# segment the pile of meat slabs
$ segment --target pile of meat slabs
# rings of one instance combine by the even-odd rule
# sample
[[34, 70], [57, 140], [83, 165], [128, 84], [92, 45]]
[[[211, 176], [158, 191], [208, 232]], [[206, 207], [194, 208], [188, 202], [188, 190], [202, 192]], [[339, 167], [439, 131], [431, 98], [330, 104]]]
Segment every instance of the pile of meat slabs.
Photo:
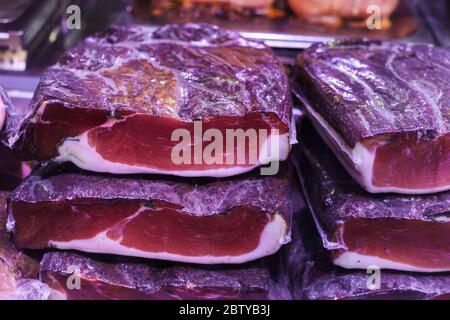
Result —
[[156, 299], [160, 298], [245, 299], [275, 298], [270, 270], [262, 258], [272, 255], [290, 240], [291, 208], [290, 167], [284, 163], [296, 138], [292, 122], [292, 103], [289, 82], [282, 65], [268, 47], [210, 25], [166, 25], [153, 32], [142, 26], [114, 27], [88, 38], [67, 53], [43, 75], [25, 117], [17, 119], [12, 112], [8, 119], [17, 124], [7, 140], [21, 160], [38, 160], [43, 164], [13, 192], [8, 201], [8, 224], [18, 248], [37, 249], [54, 248], [59, 250], [46, 252], [41, 263], [41, 279], [52, 288], [52, 299]]
[[[381, 285], [396, 285], [398, 290], [413, 290], [414, 281], [404, 281], [400, 279], [440, 279], [448, 277], [445, 272], [450, 271], [450, 224], [449, 220], [450, 198], [450, 118], [448, 110], [450, 103], [450, 51], [446, 48], [435, 47], [431, 45], [357, 40], [315, 45], [298, 55], [296, 63], [296, 73], [293, 90], [302, 103], [305, 118], [300, 125], [301, 135], [299, 169], [305, 195], [324, 247], [330, 251], [329, 261], [340, 268], [365, 270], [377, 268], [381, 271]], [[449, 293], [434, 286], [426, 297], [436, 297]], [[305, 296], [328, 298], [340, 298], [324, 291], [323, 294], [305, 292]], [[396, 270], [399, 281], [393, 281], [392, 270]], [[329, 276], [329, 283], [333, 282], [334, 276]]]

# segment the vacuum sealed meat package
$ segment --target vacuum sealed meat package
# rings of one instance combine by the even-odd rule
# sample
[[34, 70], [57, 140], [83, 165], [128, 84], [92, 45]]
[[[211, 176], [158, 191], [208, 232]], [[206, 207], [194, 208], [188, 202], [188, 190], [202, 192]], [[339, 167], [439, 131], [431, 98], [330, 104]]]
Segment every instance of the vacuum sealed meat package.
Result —
[[27, 116], [10, 136], [9, 143], [21, 159], [69, 161], [86, 170], [119, 174], [146, 173], [185, 176], [231, 176], [247, 172], [258, 166], [287, 159], [291, 144], [295, 142], [295, 132], [291, 129], [292, 105], [288, 80], [282, 65], [270, 48], [258, 42], [244, 39], [236, 33], [205, 24], [166, 25], [154, 31], [142, 26], [117, 26], [88, 38], [61, 58], [57, 64], [47, 69], [42, 77], [29, 108]]
[[275, 253], [290, 238], [291, 201], [290, 194], [289, 167], [284, 167], [276, 176], [261, 176], [255, 171], [239, 177], [222, 179], [206, 178], [190, 179], [174, 177], [163, 179], [159, 176], [117, 176], [94, 174], [66, 164], [64, 169], [57, 165], [44, 167], [29, 177], [10, 197], [8, 227], [13, 230], [16, 245], [23, 248], [40, 249], [48, 247], [158, 259], [205, 264], [242, 263]]
[[309, 122], [305, 121], [301, 133], [304, 135], [300, 147], [300, 166], [305, 194], [326, 248], [332, 251], [332, 259], [335, 265], [350, 269], [365, 269], [374, 264], [383, 269], [390, 269], [420, 272], [435, 272], [450, 271], [450, 262], [448, 258], [450, 251], [450, 223], [448, 218], [450, 203], [450, 192], [421, 195], [376, 194], [369, 193], [358, 185], [344, 169], [320, 138]]
[[293, 299], [310, 300], [444, 300], [450, 298], [450, 273], [431, 274], [397, 271], [383, 269], [375, 264], [364, 270], [347, 270], [334, 265], [330, 261], [330, 252], [324, 248], [310, 212], [306, 208], [294, 214], [292, 230], [292, 242], [283, 249], [285, 273], [289, 275], [289, 287]]
[[355, 40], [315, 45], [298, 55], [296, 62], [296, 78], [294, 90], [303, 103], [305, 111], [322, 137], [354, 179], [358, 181], [362, 187], [372, 193], [391, 192], [410, 194], [431, 193], [448, 190], [450, 186], [450, 112], [450, 87], [447, 82], [450, 77], [450, 49], [424, 44]]

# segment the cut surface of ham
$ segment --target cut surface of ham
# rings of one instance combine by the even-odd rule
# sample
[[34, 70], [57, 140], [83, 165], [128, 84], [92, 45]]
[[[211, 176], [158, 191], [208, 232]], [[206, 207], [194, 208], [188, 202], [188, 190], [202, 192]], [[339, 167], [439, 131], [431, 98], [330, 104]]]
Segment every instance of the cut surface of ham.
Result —
[[[251, 300], [276, 299], [285, 298], [280, 292], [279, 286], [272, 280], [268, 266], [261, 261], [234, 267], [215, 266], [211, 267], [187, 265], [159, 264], [155, 262], [116, 256], [100, 256], [81, 254], [70, 252], [50, 252], [45, 254], [41, 263], [40, 278], [53, 290], [50, 299], [84, 300], [88, 299], [103, 300], [146, 300], [150, 299], [165, 300], [184, 299], [191, 300], [228, 299], [235, 300], [240, 299]], [[74, 275], [78, 276], [79, 284], [74, 281]]]
[[376, 264], [365, 270], [346, 270], [333, 265], [330, 261], [328, 252], [323, 246], [310, 213], [307, 208], [302, 211], [294, 214], [292, 230], [292, 242], [283, 249], [285, 260], [284, 267], [289, 275], [289, 281], [293, 299], [320, 300], [430, 300], [448, 299], [450, 295], [450, 273], [431, 274], [376, 269]]
[[447, 82], [450, 77], [450, 50], [423, 44], [412, 44], [372, 41], [355, 41], [315, 45], [298, 56], [296, 64], [297, 75], [294, 90], [304, 105], [304, 109], [323, 138], [350, 174], [367, 190], [372, 193], [391, 192], [409, 194], [433, 193], [448, 190], [450, 186], [450, 116], [448, 110], [450, 103], [450, 87]]
[[0, 192], [0, 300], [42, 300], [48, 298], [50, 291], [48, 287], [37, 279], [39, 271], [39, 261], [16, 249], [11, 239], [10, 233], [5, 228], [7, 220], [6, 205], [6, 200], [8, 193], [4, 192]]
[[[9, 142], [21, 159], [69, 161], [86, 170], [119, 174], [147, 173], [170, 174], [181, 176], [231, 176], [247, 172], [258, 166], [287, 159], [291, 143], [295, 143], [295, 133], [291, 131], [292, 105], [288, 81], [282, 65], [270, 49], [260, 43], [244, 39], [237, 34], [204, 24], [181, 25], [168, 25], [152, 32], [148, 28], [139, 26], [113, 27], [102, 33], [89, 38], [63, 56], [58, 63], [45, 72], [30, 104], [27, 116], [10, 136]], [[239, 132], [251, 135], [241, 134], [242, 140], [232, 135]]]
[[448, 236], [450, 229], [449, 209], [450, 205], [450, 192], [422, 195], [370, 194], [359, 186], [346, 172], [322, 141], [309, 123], [305, 121], [301, 133], [305, 135], [301, 146], [300, 163], [305, 193], [326, 247], [333, 251], [333, 262], [342, 267], [352, 269], [365, 269], [374, 264], [383, 269], [390, 269], [420, 272], [435, 272], [450, 271], [450, 240]]
[[255, 171], [241, 177], [220, 180], [209, 178], [187, 180], [183, 177], [163, 180], [153, 177], [96, 175], [73, 167], [61, 173], [59, 167], [50, 167], [42, 169], [25, 181], [12, 195], [9, 202], [9, 226], [14, 232], [16, 245], [23, 248], [38, 249], [52, 247], [98, 253], [104, 253], [205, 264], [242, 263], [275, 253], [289, 238], [291, 208], [288, 169], [282, 171], [276, 176], [259, 176]]

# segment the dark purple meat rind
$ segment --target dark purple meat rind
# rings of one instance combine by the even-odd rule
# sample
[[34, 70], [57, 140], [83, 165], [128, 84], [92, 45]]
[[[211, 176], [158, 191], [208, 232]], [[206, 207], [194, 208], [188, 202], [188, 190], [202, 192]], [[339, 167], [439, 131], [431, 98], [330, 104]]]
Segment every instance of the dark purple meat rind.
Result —
[[293, 299], [320, 300], [334, 300], [338, 299], [357, 300], [367, 300], [386, 299], [390, 300], [433, 299], [439, 299], [448, 298], [450, 293], [450, 273], [444, 273], [429, 275], [427, 274], [381, 270], [380, 289], [369, 289], [367, 284], [371, 274], [361, 271], [347, 270], [333, 265], [330, 261], [330, 252], [323, 247], [318, 233], [314, 225], [311, 214], [305, 207], [304, 209], [294, 214], [292, 234], [292, 242], [283, 248], [280, 254], [284, 255], [284, 267], [289, 275], [289, 286]]
[[142, 26], [115, 26], [88, 38], [64, 55], [57, 64], [47, 69], [43, 75], [29, 106], [28, 115], [21, 123], [12, 138], [13, 148], [20, 148], [24, 134], [31, 129], [33, 121], [39, 121], [39, 107], [46, 102], [61, 105], [67, 108], [78, 108], [105, 111], [113, 118], [119, 118], [124, 114], [133, 112], [188, 121], [224, 116], [242, 117], [251, 113], [275, 113], [283, 123], [290, 127], [292, 114], [292, 105], [289, 82], [282, 65], [271, 50], [261, 43], [244, 39], [236, 33], [224, 30], [212, 25], [191, 23], [184, 25], [167, 25], [152, 33], [150, 28]]
[[296, 78], [303, 93], [315, 109], [341, 136], [351, 148], [359, 141], [379, 135], [407, 132], [420, 132], [428, 138], [450, 133], [450, 87], [448, 83], [450, 76], [450, 49], [423, 44], [356, 40], [314, 45], [299, 54], [296, 60]]
[[287, 166], [282, 165], [278, 174], [273, 176], [260, 176], [258, 170], [233, 178], [216, 179], [212, 178], [195, 178], [191, 179], [174, 177], [167, 177], [163, 179], [159, 176], [153, 175], [132, 175], [118, 176], [93, 173], [79, 169], [69, 163], [61, 165], [49, 165], [39, 169], [21, 184], [11, 195], [9, 200], [34, 203], [45, 201], [64, 201], [80, 199], [122, 200], [140, 200], [147, 201], [158, 200], [181, 206], [183, 211], [200, 216], [204, 216], [224, 213], [229, 209], [239, 206], [254, 206], [260, 208], [264, 212], [278, 212], [285, 217], [288, 222], [291, 218], [291, 203], [290, 199], [291, 185], [289, 180], [291, 168]]
[[323, 232], [322, 236], [325, 244], [331, 248], [332, 244], [328, 243], [334, 231], [349, 218], [381, 218], [410, 219], [426, 221], [437, 221], [441, 218], [449, 215], [450, 201], [450, 192], [421, 195], [371, 194], [360, 187], [348, 174], [340, 164], [331, 151], [322, 141], [308, 120], [304, 120], [301, 125], [300, 133], [302, 138], [298, 151], [301, 175], [304, 187], [304, 191], [319, 228]]
[[[273, 279], [263, 260], [234, 267], [224, 266], [216, 266], [212, 267], [177, 264], [160, 263], [153, 261], [115, 256], [107, 256], [91, 255], [60, 251], [46, 253], [41, 262], [41, 278], [45, 278], [49, 275], [58, 275], [64, 278], [71, 276], [69, 267], [77, 267], [80, 271], [80, 278], [110, 286], [135, 290], [151, 299], [161, 298], [168, 299], [259, 299], [265, 298], [270, 299], [284, 298]], [[82, 296], [83, 286], [80, 290]], [[209, 296], [212, 292], [217, 294]]]

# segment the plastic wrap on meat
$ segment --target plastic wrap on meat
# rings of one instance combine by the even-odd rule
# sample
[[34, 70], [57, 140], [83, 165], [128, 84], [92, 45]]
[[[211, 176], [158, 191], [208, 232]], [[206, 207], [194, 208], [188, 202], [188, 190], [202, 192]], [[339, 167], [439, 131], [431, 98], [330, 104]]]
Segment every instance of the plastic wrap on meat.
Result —
[[237, 178], [218, 179], [206, 178], [200, 179], [172, 178], [125, 176], [100, 175], [82, 171], [72, 166], [72, 170], [61, 171], [50, 166], [43, 169], [30, 177], [11, 195], [9, 203], [9, 227], [14, 230], [15, 242], [19, 247], [37, 249], [52, 247], [99, 253], [104, 253], [205, 264], [241, 263], [272, 254], [283, 244], [289, 241], [291, 211], [289, 170], [286, 166], [275, 176], [259, 176], [257, 171]]
[[302, 173], [305, 193], [326, 247], [333, 252], [333, 262], [342, 267], [351, 269], [356, 268], [365, 269], [372, 265], [377, 265], [381, 268], [420, 272], [450, 271], [450, 240], [449, 236], [450, 228], [449, 216], [450, 192], [422, 195], [371, 194], [360, 187], [345, 171], [308, 122], [304, 122], [301, 133], [305, 135], [300, 146], [301, 154], [300, 169]]
[[329, 252], [323, 247], [309, 210], [305, 209], [294, 214], [292, 233], [292, 242], [283, 248], [284, 262], [284, 267], [289, 275], [289, 286], [293, 299], [320, 300], [401, 300], [450, 299], [450, 273], [429, 274], [408, 272], [403, 272], [379, 269], [374, 265], [368, 270], [347, 270], [333, 265], [330, 261]]
[[380, 17], [381, 28], [389, 28], [391, 25], [389, 18], [398, 6], [399, 0], [312, 0], [288, 0], [289, 5], [296, 14], [310, 22], [319, 24], [335, 28], [341, 27], [344, 23], [348, 22], [354, 25], [363, 27], [367, 27], [366, 19], [373, 15], [375, 6], [379, 11]]
[[301, 53], [296, 59], [296, 94], [302, 100], [306, 112], [323, 138], [350, 174], [367, 190], [372, 193], [391, 192], [410, 194], [431, 193], [448, 190], [450, 186], [450, 87], [448, 83], [450, 76], [450, 48], [421, 44], [369, 41], [357, 40], [315, 45]]
[[38, 300], [47, 299], [50, 293], [49, 287], [37, 280], [39, 269], [39, 262], [20, 251], [16, 249], [11, 239], [10, 235], [5, 228], [7, 219], [6, 208], [6, 199], [8, 194], [4, 192], [0, 192], [0, 300]]
[[44, 73], [30, 105], [28, 115], [8, 140], [22, 159], [69, 161], [86, 170], [119, 174], [144, 173], [172, 174], [182, 176], [230, 176], [247, 172], [258, 166], [287, 159], [291, 143], [295, 143], [295, 133], [291, 130], [292, 106], [288, 80], [282, 65], [270, 49], [261, 43], [243, 39], [237, 34], [207, 24], [188, 24], [184, 25], [168, 25], [153, 32], [142, 26], [113, 27], [102, 33], [88, 38], [61, 58], [59, 62]]
[[163, 300], [184, 299], [191, 300], [228, 299], [232, 300], [241, 299], [249, 300], [276, 299], [288, 299], [290, 294], [286, 288], [280, 290], [279, 286], [273, 279], [268, 265], [263, 261], [259, 261], [234, 267], [216, 266], [202, 266], [163, 264], [159, 264], [154, 261], [146, 261], [115, 256], [96, 256], [66, 252], [50, 252], [45, 254], [41, 264], [40, 278], [52, 289], [51, 299], [86, 300], [86, 299], [105, 300], [117, 299], [124, 300], [143, 300], [154, 299]]
[[[12, 151], [4, 145], [6, 141], [5, 141], [10, 128], [5, 124], [7, 116], [10, 112], [14, 112], [12, 109], [12, 105], [5, 89], [0, 85], [0, 190], [12, 190], [19, 185], [22, 179], [22, 165], [16, 158]], [[14, 120], [13, 122], [9, 125], [14, 125]]]

